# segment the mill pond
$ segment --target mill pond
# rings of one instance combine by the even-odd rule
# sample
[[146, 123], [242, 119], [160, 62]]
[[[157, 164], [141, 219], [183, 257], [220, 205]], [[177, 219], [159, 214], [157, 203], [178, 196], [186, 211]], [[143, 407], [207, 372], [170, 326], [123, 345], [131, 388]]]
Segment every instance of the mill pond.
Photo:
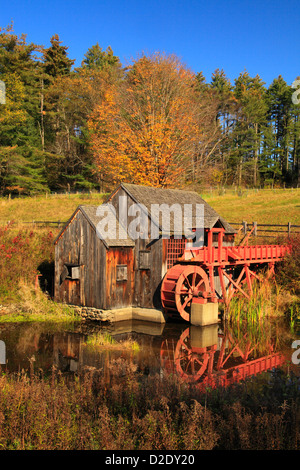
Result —
[[0, 339], [2, 361], [0, 377], [1, 432], [0, 442], [3, 449], [74, 450], [181, 450], [190, 451], [222, 449], [260, 449], [299, 449], [299, 353], [294, 347], [299, 335], [296, 329], [282, 319], [264, 320], [247, 326], [236, 323], [226, 324], [221, 321], [214, 325], [199, 327], [182, 322], [168, 322], [161, 324], [142, 321], [125, 321], [107, 325], [86, 321], [63, 324], [34, 322], [1, 324]]
[[226, 387], [247, 379], [252, 381], [266, 379], [275, 369], [298, 373], [300, 356], [298, 342], [300, 331], [288, 324], [286, 320], [265, 320], [259, 324], [246, 326], [222, 323], [200, 327], [181, 322], [154, 323], [142, 321], [125, 321], [103, 326], [95, 322], [82, 322], [65, 325], [36, 322], [18, 323], [1, 323], [0, 328], [0, 338], [5, 359], [1, 366], [2, 372], [18, 372], [33, 369], [47, 374], [54, 368], [64, 374], [70, 375], [93, 369], [109, 376], [112, 364], [118, 363], [124, 365], [125, 371], [129, 364], [138, 373], [164, 376], [172, 374], [179, 377], [188, 384], [196, 384], [204, 390], [208, 387]]

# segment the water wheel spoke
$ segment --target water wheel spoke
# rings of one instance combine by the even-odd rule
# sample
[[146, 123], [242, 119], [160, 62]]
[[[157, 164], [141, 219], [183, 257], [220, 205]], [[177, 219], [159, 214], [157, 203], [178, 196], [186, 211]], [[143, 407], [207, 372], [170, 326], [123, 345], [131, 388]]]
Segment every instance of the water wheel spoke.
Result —
[[185, 273], [183, 273], [185, 279], [188, 285], [188, 288], [186, 289], [190, 290], [192, 287], [189, 281], [188, 276], [187, 277]]
[[180, 358], [180, 362], [182, 362], [185, 366], [186, 369], [188, 369], [188, 368], [192, 362], [192, 355], [190, 351], [189, 350], [188, 354], [185, 355]]
[[190, 352], [189, 350], [184, 351], [183, 349], [180, 356], [175, 358], [175, 362], [187, 364], [185, 363], [189, 362]]
[[182, 285], [181, 290], [180, 289], [179, 294], [186, 294], [191, 290], [186, 287], [187, 286]]
[[198, 355], [192, 354], [194, 353], [190, 350], [186, 350], [184, 357], [181, 357], [182, 362], [183, 361], [187, 361], [186, 364], [187, 369], [190, 365], [192, 369], [195, 370], [195, 365], [200, 365], [198, 366], [202, 367], [204, 363], [204, 359], [202, 358], [200, 359]]
[[192, 373], [194, 373], [194, 370], [192, 358], [190, 358], [186, 365], [185, 370], [187, 371], [191, 370]]
[[202, 367], [204, 363], [204, 362], [203, 358], [201, 361], [199, 357], [194, 357], [194, 363], [196, 363], [200, 365]]
[[205, 356], [201, 361], [197, 356], [196, 358], [190, 350], [188, 354], [180, 357], [177, 364], [185, 377], [190, 380], [197, 380], [202, 375], [207, 364], [207, 360]]
[[190, 360], [186, 365], [185, 369], [186, 373], [191, 373], [189, 374], [194, 375], [195, 371], [193, 365], [193, 364]]
[[204, 279], [202, 278], [201, 278], [197, 285], [196, 284], [195, 289], [198, 289], [199, 290], [200, 285], [204, 283]]
[[185, 308], [190, 300], [191, 300], [192, 296], [190, 293], [186, 298], [183, 304], [182, 303], [182, 308], [185, 309]]

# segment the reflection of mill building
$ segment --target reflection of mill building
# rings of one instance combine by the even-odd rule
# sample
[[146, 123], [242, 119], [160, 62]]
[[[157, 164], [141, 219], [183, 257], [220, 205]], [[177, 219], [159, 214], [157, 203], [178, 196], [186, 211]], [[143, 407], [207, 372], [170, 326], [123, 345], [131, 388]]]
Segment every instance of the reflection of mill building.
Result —
[[[110, 215], [115, 218], [116, 236], [101, 239], [97, 230], [103, 216], [97, 214], [97, 206], [79, 206], [75, 211], [55, 241], [55, 300], [70, 304], [91, 307], [98, 309], [121, 309], [127, 307], [161, 310], [160, 291], [161, 281], [167, 271], [184, 251], [185, 238], [176, 238], [178, 225], [174, 214], [170, 211], [170, 237], [164, 238], [162, 218], [155, 218], [151, 209], [154, 205], [161, 205], [181, 207], [183, 215], [186, 205], [194, 208], [198, 205], [204, 206], [204, 245], [207, 232], [213, 228], [223, 228], [225, 233], [224, 238], [224, 245], [233, 243], [234, 229], [205, 202], [196, 192], [154, 188], [122, 183], [108, 198], [106, 202], [111, 204], [115, 210]], [[131, 209], [138, 204], [148, 215], [148, 232], [135, 239], [129, 236], [127, 229], [136, 216]], [[189, 229], [193, 230], [198, 229], [194, 210]], [[159, 234], [159, 238], [151, 239], [151, 222]]]

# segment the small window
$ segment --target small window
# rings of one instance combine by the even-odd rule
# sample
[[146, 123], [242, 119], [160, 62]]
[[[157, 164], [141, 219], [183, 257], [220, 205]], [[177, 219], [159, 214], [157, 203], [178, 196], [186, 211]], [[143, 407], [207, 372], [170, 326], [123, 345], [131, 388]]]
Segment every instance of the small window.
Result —
[[139, 269], [141, 270], [146, 269], [150, 269], [150, 251], [139, 251]]
[[70, 275], [71, 279], [75, 280], [80, 279], [80, 266], [71, 266], [69, 271], [70, 273]]
[[72, 264], [65, 264], [61, 275], [61, 280], [64, 281], [65, 279], [78, 280], [80, 279], [80, 265]]
[[127, 281], [127, 265], [117, 265], [116, 276], [116, 280], [119, 281]]

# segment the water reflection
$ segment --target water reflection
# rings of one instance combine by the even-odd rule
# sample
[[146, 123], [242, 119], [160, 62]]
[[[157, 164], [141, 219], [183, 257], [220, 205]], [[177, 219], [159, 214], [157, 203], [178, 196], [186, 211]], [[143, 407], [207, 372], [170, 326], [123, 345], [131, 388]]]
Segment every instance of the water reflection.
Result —
[[[189, 383], [196, 383], [203, 387], [208, 386], [213, 387], [219, 384], [226, 386], [252, 375], [256, 375], [284, 364], [290, 359], [283, 351], [278, 339], [280, 335], [276, 332], [271, 324], [264, 324], [263, 328], [243, 330], [239, 327], [233, 328], [220, 324], [203, 327], [187, 326], [183, 324], [154, 324], [145, 322], [129, 321], [106, 327], [81, 325], [66, 329], [37, 323], [27, 324], [0, 324], [0, 338], [6, 345], [6, 365], [0, 366], [4, 370], [12, 371], [27, 370], [34, 362], [34, 368], [48, 372], [54, 366], [62, 372], [75, 373], [87, 367], [92, 367], [102, 370], [105, 374], [109, 374], [111, 362], [120, 360], [128, 361], [135, 366], [135, 370], [148, 374], [177, 374]], [[100, 331], [108, 332], [119, 343], [127, 339], [135, 340], [139, 345], [139, 350], [93, 347], [88, 340]]]
[[261, 339], [253, 340], [251, 333], [244, 333], [237, 337], [227, 327], [223, 330], [216, 325], [212, 325], [204, 328], [190, 327], [183, 332], [175, 345], [165, 341], [162, 345], [161, 351], [162, 367], [171, 372], [179, 374], [184, 380], [190, 383], [200, 383], [203, 387], [220, 385], [227, 386], [246, 378], [285, 364], [287, 360], [283, 353], [275, 350], [275, 344], [267, 340], [262, 351]]

